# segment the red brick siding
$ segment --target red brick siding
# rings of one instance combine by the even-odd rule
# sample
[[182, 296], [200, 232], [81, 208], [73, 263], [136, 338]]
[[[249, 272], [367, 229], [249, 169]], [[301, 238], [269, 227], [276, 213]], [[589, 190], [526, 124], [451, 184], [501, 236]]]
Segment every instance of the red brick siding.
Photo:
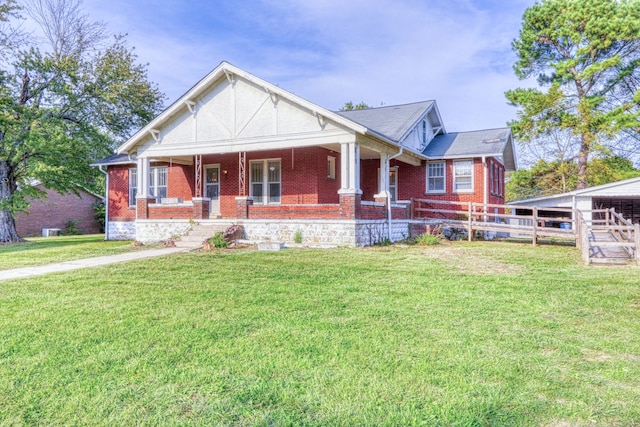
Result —
[[108, 202], [109, 216], [110, 221], [132, 221], [136, 219], [135, 200], [132, 207], [129, 207], [129, 169], [136, 165], [123, 165], [111, 166], [108, 168], [109, 178]]
[[[372, 220], [379, 219], [386, 219], [388, 214], [388, 209], [386, 205], [382, 206], [377, 205], [363, 204], [361, 207], [361, 219], [368, 219]], [[398, 207], [392, 206], [392, 219], [410, 219], [410, 208], [408, 205], [406, 208], [402, 207]]]
[[[254, 160], [281, 159], [281, 206], [287, 206], [340, 204], [340, 153], [317, 147], [311, 147], [247, 153], [246, 187], [245, 192], [248, 196], [249, 188], [250, 162]], [[426, 161], [419, 166], [413, 166], [392, 159], [391, 166], [398, 166], [398, 199], [426, 198], [439, 200], [484, 202], [484, 172], [482, 159], [474, 159], [474, 191], [469, 193], [453, 193], [453, 160], [446, 160], [446, 194], [426, 193]], [[221, 172], [220, 181], [220, 209], [223, 218], [235, 218], [237, 214], [236, 198], [240, 193], [238, 186], [238, 154], [233, 154], [203, 156], [202, 165], [219, 164]], [[109, 211], [111, 220], [135, 220], [135, 209], [129, 207], [128, 194], [128, 170], [132, 165], [110, 167]], [[194, 165], [164, 164], [169, 166], [168, 175], [168, 196], [189, 201], [194, 197], [195, 191]], [[361, 178], [362, 200], [373, 201], [373, 197], [378, 191], [378, 172], [380, 160], [361, 160]], [[260, 209], [260, 205], [255, 205], [250, 208], [250, 217], [290, 217], [298, 212], [301, 218], [309, 215], [299, 208], [285, 208], [278, 210], [274, 208]], [[327, 177], [327, 156], [336, 157], [336, 176], [333, 180]], [[150, 212], [166, 218], [173, 217], [182, 217], [187, 214], [158, 209]], [[488, 201], [493, 204], [504, 204], [503, 196], [491, 194]], [[487, 159], [488, 164], [493, 161], [504, 171], [502, 165], [494, 159]], [[317, 212], [320, 218], [325, 214]]]
[[266, 205], [262, 206], [256, 205], [249, 206], [249, 218], [254, 219], [337, 219], [340, 215], [340, 205]]
[[83, 233], [88, 234], [99, 233], [99, 227], [94, 218], [93, 204], [100, 199], [95, 196], [80, 190], [80, 197], [73, 194], [62, 195], [52, 190], [46, 190], [40, 184], [39, 189], [46, 191], [46, 198], [32, 200], [28, 214], [20, 213], [16, 215], [16, 228], [19, 236], [26, 236], [41, 235], [43, 228], [58, 228], [65, 232], [65, 222], [71, 220], [78, 221], [77, 229]]

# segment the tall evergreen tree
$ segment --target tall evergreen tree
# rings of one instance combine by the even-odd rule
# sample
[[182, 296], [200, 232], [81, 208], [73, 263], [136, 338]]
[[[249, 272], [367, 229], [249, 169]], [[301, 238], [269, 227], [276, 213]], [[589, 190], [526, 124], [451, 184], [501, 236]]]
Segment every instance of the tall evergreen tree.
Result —
[[511, 104], [519, 108], [517, 120], [511, 123], [516, 136], [521, 142], [532, 144], [550, 140], [559, 131], [570, 131], [570, 142], [576, 145], [577, 157], [577, 189], [588, 187], [587, 168], [590, 154], [597, 153], [608, 155], [611, 142], [618, 141], [622, 133], [638, 133], [640, 129], [639, 115], [640, 95], [640, 0], [542, 0], [525, 11], [519, 37], [511, 44], [518, 57], [514, 70], [521, 79], [537, 77], [539, 88], [509, 90], [505, 95]]

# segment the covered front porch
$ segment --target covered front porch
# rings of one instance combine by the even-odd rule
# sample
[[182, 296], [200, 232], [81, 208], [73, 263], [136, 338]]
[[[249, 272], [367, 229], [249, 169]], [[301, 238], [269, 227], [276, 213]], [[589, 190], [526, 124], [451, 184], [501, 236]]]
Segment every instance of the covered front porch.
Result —
[[361, 143], [356, 141], [312, 146], [294, 146], [289, 148], [230, 153], [217, 153], [203, 152], [188, 156], [159, 155], [151, 150], [136, 159], [137, 172], [136, 220], [164, 220], [169, 219], [204, 220], [223, 219], [240, 221], [254, 219], [357, 220], [410, 219], [410, 201], [397, 201], [397, 170], [390, 165], [394, 158], [413, 166], [420, 164], [420, 159], [404, 154], [401, 150]]

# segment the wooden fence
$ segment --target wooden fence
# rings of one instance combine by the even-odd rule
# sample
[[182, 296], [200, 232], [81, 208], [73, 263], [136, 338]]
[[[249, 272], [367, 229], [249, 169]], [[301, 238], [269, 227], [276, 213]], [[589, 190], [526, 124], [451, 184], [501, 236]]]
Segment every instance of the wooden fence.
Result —
[[414, 219], [436, 219], [449, 226], [464, 228], [467, 232], [469, 240], [472, 240], [476, 231], [489, 231], [506, 233], [520, 237], [531, 237], [532, 243], [536, 245], [539, 237], [565, 237], [571, 239], [576, 239], [576, 230], [573, 210], [568, 208], [548, 208], [540, 209], [536, 207], [495, 204], [487, 204], [471, 202], [462, 202], [421, 199], [413, 199], [413, 205]]
[[[537, 245], [539, 237], [560, 237], [575, 240], [577, 247], [581, 250], [585, 263], [591, 263], [594, 246], [602, 247], [621, 248], [633, 259], [640, 263], [640, 225], [633, 224], [611, 209], [584, 211], [569, 208], [539, 207], [447, 201], [426, 199], [412, 199], [412, 219], [436, 220], [446, 226], [462, 228], [467, 231], [468, 239], [472, 240], [477, 231], [490, 231], [507, 234], [513, 237], [530, 237], [533, 245]], [[612, 237], [610, 241], [594, 241], [594, 234], [605, 233]], [[587, 221], [584, 214], [590, 212], [592, 219]]]

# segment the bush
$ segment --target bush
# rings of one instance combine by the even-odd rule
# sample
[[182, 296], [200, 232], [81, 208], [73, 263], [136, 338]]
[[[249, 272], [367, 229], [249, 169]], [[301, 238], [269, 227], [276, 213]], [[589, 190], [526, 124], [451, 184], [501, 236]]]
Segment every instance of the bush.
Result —
[[65, 232], [61, 234], [68, 235], [79, 235], [83, 233], [77, 228], [79, 221], [77, 220], [68, 220], [66, 221], [65, 222]]
[[94, 213], [94, 218], [99, 227], [99, 230], [101, 233], [105, 231], [105, 220], [106, 206], [104, 201], [96, 201], [92, 206]]
[[441, 241], [443, 236], [439, 234], [437, 235], [425, 233], [419, 236], [415, 239], [415, 243], [419, 245], [426, 246], [430, 246], [439, 244]]
[[303, 235], [301, 230], [297, 230], [294, 236], [294, 242], [297, 244], [301, 244], [303, 241]]
[[224, 233], [220, 232], [217, 232], [213, 237], [209, 238], [208, 243], [211, 247], [220, 248], [227, 248], [229, 244], [225, 239], [224, 237]]

